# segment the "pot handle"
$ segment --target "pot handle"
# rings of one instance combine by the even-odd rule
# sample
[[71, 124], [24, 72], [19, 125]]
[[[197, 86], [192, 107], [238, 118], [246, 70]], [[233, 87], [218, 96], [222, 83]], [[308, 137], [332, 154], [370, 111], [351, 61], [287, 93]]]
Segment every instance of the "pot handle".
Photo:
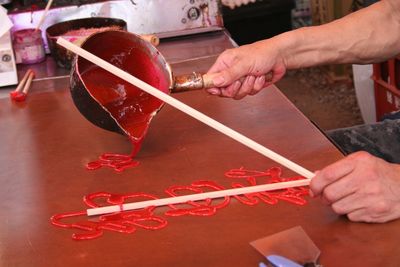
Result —
[[214, 86], [213, 81], [213, 75], [211, 74], [201, 74], [193, 72], [194, 73], [174, 77], [174, 85], [172, 89], [172, 93], [182, 92], [186, 91], [210, 88]]

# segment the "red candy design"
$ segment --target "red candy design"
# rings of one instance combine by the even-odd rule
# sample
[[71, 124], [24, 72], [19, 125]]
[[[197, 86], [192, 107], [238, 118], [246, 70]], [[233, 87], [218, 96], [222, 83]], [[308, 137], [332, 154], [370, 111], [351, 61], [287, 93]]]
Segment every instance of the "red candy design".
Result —
[[[72, 238], [76, 240], [84, 240], [93, 239], [102, 236], [105, 230], [114, 232], [125, 233], [133, 233], [139, 228], [146, 230], [158, 230], [167, 226], [168, 222], [166, 217], [191, 216], [210, 216], [216, 214], [217, 211], [228, 206], [232, 197], [227, 196], [220, 199], [208, 199], [200, 201], [192, 201], [182, 204], [169, 205], [167, 210], [160, 216], [154, 214], [157, 207], [148, 207], [140, 210], [126, 211], [122, 211], [122, 204], [157, 199], [154, 195], [143, 193], [114, 194], [106, 192], [97, 192], [85, 196], [83, 200], [88, 208], [93, 208], [112, 205], [121, 205], [121, 212], [98, 216], [96, 221], [88, 218], [85, 211], [63, 213], [52, 216], [51, 221], [52, 224], [59, 227], [79, 230], [79, 232], [73, 234]], [[304, 205], [308, 202], [303, 197], [309, 194], [307, 187], [287, 188], [287, 189], [233, 196], [236, 200], [245, 205], [256, 205], [262, 203], [274, 205], [281, 200], [298, 205]], [[228, 179], [236, 179], [236, 181], [231, 183], [232, 188], [244, 187], [258, 185], [256, 180], [262, 180], [258, 184], [264, 184], [282, 182], [303, 179], [300, 175], [290, 178], [281, 178], [281, 168], [274, 167], [264, 171], [247, 170], [243, 168], [229, 170], [225, 175]], [[168, 197], [222, 190], [226, 188], [212, 181], [197, 181], [185, 186], [179, 185], [174, 185], [164, 190]], [[244, 181], [241, 184], [239, 178]]]

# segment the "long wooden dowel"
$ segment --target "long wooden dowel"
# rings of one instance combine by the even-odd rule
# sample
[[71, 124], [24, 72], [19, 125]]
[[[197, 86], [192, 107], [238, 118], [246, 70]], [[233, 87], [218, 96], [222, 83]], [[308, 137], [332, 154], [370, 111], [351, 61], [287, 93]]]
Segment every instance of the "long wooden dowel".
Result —
[[296, 180], [292, 181], [268, 184], [239, 188], [216, 191], [180, 196], [161, 199], [157, 199], [139, 202], [130, 203], [119, 205], [108, 206], [104, 207], [87, 209], [87, 215], [92, 216], [106, 214], [123, 211], [140, 209], [142, 208], [154, 206], [153, 207], [170, 205], [174, 204], [185, 203], [189, 201], [195, 201], [209, 199], [222, 198], [227, 196], [231, 196], [262, 192], [282, 189], [287, 188], [303, 186], [308, 186], [312, 179], [303, 179], [301, 180]]
[[[241, 143], [267, 157], [295, 172], [307, 178], [311, 178], [315, 175], [310, 171], [278, 154], [256, 142], [211, 118], [163, 92], [144, 82], [139, 79], [89, 52], [74, 44], [60, 37], [59, 37], [56, 42], [62, 46], [78, 55], [108, 71], [118, 77], [126, 81], [148, 93], [170, 105], [224, 134]], [[133, 61], [132, 64], [136, 64]]]

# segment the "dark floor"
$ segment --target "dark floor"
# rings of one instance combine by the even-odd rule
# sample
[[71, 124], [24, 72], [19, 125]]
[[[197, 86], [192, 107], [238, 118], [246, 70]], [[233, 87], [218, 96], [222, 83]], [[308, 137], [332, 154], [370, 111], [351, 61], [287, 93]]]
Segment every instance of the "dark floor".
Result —
[[358, 106], [354, 88], [351, 79], [333, 82], [329, 78], [323, 68], [318, 67], [291, 71], [289, 71], [283, 79], [276, 84], [279, 89], [311, 120], [319, 126], [322, 130], [326, 130], [347, 127], [364, 123]]

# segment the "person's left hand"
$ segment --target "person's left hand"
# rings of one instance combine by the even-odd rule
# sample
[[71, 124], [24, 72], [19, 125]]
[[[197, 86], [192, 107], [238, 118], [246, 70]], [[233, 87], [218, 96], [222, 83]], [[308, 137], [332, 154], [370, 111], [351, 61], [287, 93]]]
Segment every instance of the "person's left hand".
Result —
[[331, 206], [334, 211], [339, 214], [346, 214], [351, 221], [368, 222], [381, 223], [400, 218], [400, 165], [396, 164], [392, 164], [371, 155], [366, 152], [357, 152], [317, 172], [315, 177], [312, 180], [310, 186], [312, 196], [321, 198], [323, 202]]
[[286, 71], [286, 67], [282, 53], [282, 48], [278, 40], [272, 39], [260, 41], [251, 44], [242, 46], [224, 51], [209, 70], [207, 74], [213, 77], [213, 82], [215, 87], [206, 89], [210, 94], [225, 97], [229, 97], [235, 99], [241, 99], [248, 95], [255, 95], [263, 89], [281, 79], [284, 75]]

